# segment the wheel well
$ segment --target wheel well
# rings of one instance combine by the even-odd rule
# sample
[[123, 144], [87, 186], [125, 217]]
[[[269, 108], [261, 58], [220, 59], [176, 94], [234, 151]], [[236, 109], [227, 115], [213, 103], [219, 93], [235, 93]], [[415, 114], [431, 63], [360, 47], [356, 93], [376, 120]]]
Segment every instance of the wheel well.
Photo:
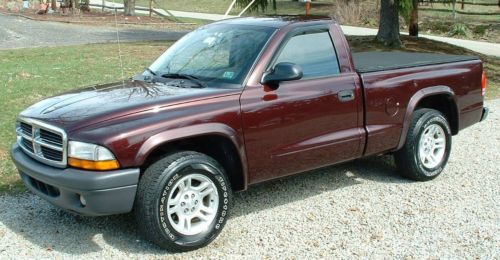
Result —
[[165, 155], [173, 152], [186, 150], [199, 152], [207, 155], [219, 162], [224, 169], [231, 184], [232, 189], [236, 191], [240, 191], [245, 189], [245, 183], [241, 159], [235, 146], [230, 139], [219, 135], [204, 135], [202, 136], [192, 137], [165, 143], [156, 148], [147, 157], [141, 168], [141, 173], [153, 163]]
[[458, 133], [458, 113], [456, 105], [451, 95], [447, 94], [441, 94], [437, 95], [434, 95], [426, 97], [419, 101], [416, 109], [423, 108], [428, 108], [437, 110], [441, 112], [446, 118], [449, 122], [452, 134], [455, 135]]

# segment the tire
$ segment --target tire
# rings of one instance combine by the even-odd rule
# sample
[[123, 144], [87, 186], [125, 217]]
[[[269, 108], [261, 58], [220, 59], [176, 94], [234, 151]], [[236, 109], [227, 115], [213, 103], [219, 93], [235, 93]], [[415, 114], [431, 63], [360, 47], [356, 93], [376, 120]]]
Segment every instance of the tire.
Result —
[[394, 153], [395, 162], [401, 175], [410, 179], [418, 181], [427, 181], [436, 178], [443, 170], [448, 160], [451, 149], [451, 132], [448, 121], [439, 111], [431, 109], [419, 109], [414, 112], [411, 124], [404, 145], [401, 149]]
[[134, 208], [136, 219], [139, 229], [148, 240], [171, 252], [180, 252], [194, 250], [208, 244], [218, 236], [227, 221], [232, 195], [230, 184], [223, 169], [218, 162], [205, 154], [189, 151], [183, 151], [168, 155], [157, 161], [147, 168], [139, 182]]

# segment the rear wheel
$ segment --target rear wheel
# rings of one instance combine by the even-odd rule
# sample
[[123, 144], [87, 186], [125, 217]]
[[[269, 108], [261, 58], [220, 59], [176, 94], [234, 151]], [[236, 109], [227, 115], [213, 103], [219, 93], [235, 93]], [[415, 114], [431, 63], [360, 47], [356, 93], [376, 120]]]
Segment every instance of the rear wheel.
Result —
[[223, 169], [216, 161], [207, 155], [196, 152], [179, 152], [167, 156], [154, 163], [146, 170], [139, 183], [135, 206], [136, 218], [140, 229], [147, 239], [170, 251], [184, 251], [193, 250], [206, 245], [216, 238], [221, 231], [227, 219], [231, 196], [231, 190]]
[[449, 158], [451, 147], [451, 133], [448, 121], [440, 112], [432, 109], [420, 109], [414, 112], [413, 118], [407, 136], [405, 144], [401, 149], [394, 154], [396, 164], [401, 175], [414, 180], [423, 181], [434, 179], [442, 172]]

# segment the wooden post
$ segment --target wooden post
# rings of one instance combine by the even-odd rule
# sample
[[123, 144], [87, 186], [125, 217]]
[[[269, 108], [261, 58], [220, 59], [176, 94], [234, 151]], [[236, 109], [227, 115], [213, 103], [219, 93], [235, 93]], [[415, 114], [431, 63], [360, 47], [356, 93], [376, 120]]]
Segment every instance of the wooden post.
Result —
[[305, 0], [306, 4], [305, 2], [306, 16], [308, 16], [310, 15], [311, 4], [311, 0]]
[[153, 6], [152, 8], [153, 4], [153, 0], [150, 0], [149, 3], [149, 17], [152, 17], [152, 12], [153, 8], [152, 10]]
[[453, 17], [453, 19], [456, 19], [456, 0], [452, 0]]
[[461, 9], [464, 10], [464, 8], [465, 2], [464, 4], [465, 0], [462, 0], [461, 5]]

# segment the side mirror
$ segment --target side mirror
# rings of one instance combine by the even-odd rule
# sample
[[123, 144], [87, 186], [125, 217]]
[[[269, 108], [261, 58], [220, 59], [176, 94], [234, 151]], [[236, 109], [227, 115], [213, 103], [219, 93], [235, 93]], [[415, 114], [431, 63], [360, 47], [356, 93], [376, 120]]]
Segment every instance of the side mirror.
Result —
[[303, 78], [303, 72], [301, 68], [297, 65], [293, 63], [287, 62], [283, 62], [276, 64], [272, 70], [268, 72], [264, 73], [262, 78], [261, 83], [273, 86], [278, 86], [279, 82], [286, 81], [297, 80]]

